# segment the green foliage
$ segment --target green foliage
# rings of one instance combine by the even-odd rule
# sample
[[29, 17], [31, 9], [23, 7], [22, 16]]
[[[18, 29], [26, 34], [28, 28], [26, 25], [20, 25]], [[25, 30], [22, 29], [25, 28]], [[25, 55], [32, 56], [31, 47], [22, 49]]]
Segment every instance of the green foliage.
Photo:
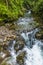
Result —
[[0, 21], [7, 20], [13, 20], [18, 19], [18, 17], [23, 15], [25, 10], [25, 6], [28, 10], [29, 8], [30, 7], [33, 12], [39, 16], [40, 16], [41, 19], [43, 19], [43, 0], [0, 0]]
[[14, 20], [18, 18], [20, 16], [22, 16], [25, 9], [24, 10], [23, 4], [24, 0], [1, 0], [0, 3], [0, 21], [2, 21], [8, 19], [13, 20], [14, 18]]
[[30, 5], [31, 9], [34, 13], [40, 17], [40, 19], [43, 19], [43, 0], [26, 0], [29, 5]]

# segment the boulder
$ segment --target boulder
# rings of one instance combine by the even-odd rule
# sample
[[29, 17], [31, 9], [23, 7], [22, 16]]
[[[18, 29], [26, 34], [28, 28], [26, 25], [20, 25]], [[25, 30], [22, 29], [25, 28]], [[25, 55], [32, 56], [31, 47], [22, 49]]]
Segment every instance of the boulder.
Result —
[[24, 52], [26, 51], [22, 52], [16, 57], [17, 59], [17, 63], [20, 65], [24, 65], [24, 57], [26, 56], [26, 52]]
[[16, 42], [14, 46], [15, 51], [18, 52], [18, 51], [23, 49], [25, 44], [25, 43], [22, 37], [20, 36], [19, 35], [16, 39]]
[[40, 30], [40, 31], [36, 33], [35, 37], [38, 39], [43, 40], [43, 30]]

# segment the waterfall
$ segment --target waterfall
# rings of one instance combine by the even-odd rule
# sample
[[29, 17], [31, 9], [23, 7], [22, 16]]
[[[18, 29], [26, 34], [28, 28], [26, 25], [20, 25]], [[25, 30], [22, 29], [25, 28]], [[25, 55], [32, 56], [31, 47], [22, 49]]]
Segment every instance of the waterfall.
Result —
[[[25, 63], [27, 65], [40, 65], [38, 64], [43, 65], [43, 60], [41, 54], [41, 50], [39, 45], [42, 44], [41, 41], [36, 40], [35, 37], [35, 33], [39, 30], [37, 29], [36, 29], [32, 31], [27, 33], [22, 33], [21, 36], [25, 39], [26, 45], [24, 49], [27, 53], [26, 58], [27, 56]], [[33, 44], [34, 42], [34, 46]], [[34, 32], [33, 33], [33, 31], [34, 31]], [[30, 40], [29, 41], [29, 39], [30, 39]], [[35, 39], [35, 40], [34, 41], [34, 39]], [[31, 46], [32, 46], [32, 47], [31, 48]]]

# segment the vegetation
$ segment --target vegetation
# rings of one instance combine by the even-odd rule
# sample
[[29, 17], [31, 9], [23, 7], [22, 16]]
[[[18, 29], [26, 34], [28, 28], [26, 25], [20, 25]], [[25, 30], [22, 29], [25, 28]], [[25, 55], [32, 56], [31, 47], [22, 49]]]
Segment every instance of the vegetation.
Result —
[[32, 12], [34, 12], [42, 21], [43, 19], [43, 0], [0, 0], [0, 21], [1, 21], [5, 20], [3, 21], [7, 20], [8, 21], [12, 21], [18, 19], [18, 17], [23, 15], [25, 10], [25, 6], [27, 9], [31, 8]]
[[23, 4], [24, 0], [1, 0], [0, 3], [0, 21], [6, 20], [10, 20], [8, 19], [13, 20], [14, 20], [18, 18], [18, 17], [23, 15], [23, 11], [26, 9], [23, 8]]
[[36, 14], [36, 15], [40, 20], [41, 18], [42, 23], [43, 21], [43, 0], [26, 0], [26, 1], [30, 7], [32, 12], [35, 14]]

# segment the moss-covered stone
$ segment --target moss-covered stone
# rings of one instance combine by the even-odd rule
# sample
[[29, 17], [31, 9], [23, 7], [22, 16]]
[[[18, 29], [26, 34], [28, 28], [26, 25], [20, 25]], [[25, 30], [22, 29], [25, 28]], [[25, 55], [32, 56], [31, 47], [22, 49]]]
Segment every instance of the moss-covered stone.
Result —
[[23, 49], [25, 44], [23, 38], [21, 36], [17, 36], [15, 45], [14, 46], [15, 51], [18, 52], [18, 51]]
[[17, 57], [17, 63], [20, 65], [24, 65], [24, 58], [26, 54], [25, 50], [24, 52], [21, 52]]
[[42, 30], [38, 32], [37, 32], [35, 36], [38, 40], [39, 39], [43, 40], [43, 30]]

